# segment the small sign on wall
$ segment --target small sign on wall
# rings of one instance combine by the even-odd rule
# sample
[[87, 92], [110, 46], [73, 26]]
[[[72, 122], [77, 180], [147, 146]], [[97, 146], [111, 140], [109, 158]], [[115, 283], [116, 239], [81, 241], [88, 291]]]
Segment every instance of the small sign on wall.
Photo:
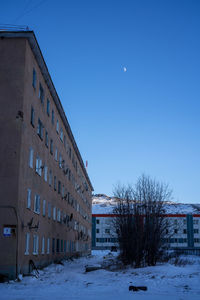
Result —
[[10, 237], [11, 235], [11, 228], [9, 227], [4, 227], [3, 231], [3, 235], [6, 237]]

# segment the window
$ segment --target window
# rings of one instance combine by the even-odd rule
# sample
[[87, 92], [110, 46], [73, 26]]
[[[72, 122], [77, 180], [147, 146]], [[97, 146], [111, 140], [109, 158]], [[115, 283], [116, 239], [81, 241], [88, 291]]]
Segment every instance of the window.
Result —
[[64, 198], [65, 194], [65, 189], [63, 184], [62, 186], [62, 198]]
[[99, 224], [100, 222], [100, 220], [98, 218], [96, 221], [96, 224]]
[[30, 146], [29, 153], [29, 167], [32, 168], [33, 168], [33, 159], [34, 151]]
[[31, 124], [34, 128], [35, 122], [35, 112], [33, 107], [31, 107]]
[[69, 149], [69, 157], [71, 160], [71, 146]]
[[45, 216], [46, 212], [46, 200], [43, 200], [43, 216]]
[[58, 238], [56, 241], [56, 252], [59, 253], [60, 249], [60, 240]]
[[62, 156], [63, 155], [59, 154], [59, 167], [62, 168]]
[[198, 238], [194, 238], [194, 243], [200, 243], [200, 239]]
[[50, 113], [50, 102], [48, 98], [47, 99], [47, 114], [49, 117]]
[[61, 212], [59, 208], [57, 211], [57, 221], [60, 222], [61, 220]]
[[53, 207], [53, 220], [56, 220], [56, 207]]
[[58, 152], [56, 147], [55, 152], [55, 160], [58, 161]]
[[32, 81], [32, 85], [34, 88], [35, 89], [36, 89], [36, 85], [37, 75], [35, 70], [33, 67], [33, 72]]
[[40, 196], [36, 194], [35, 196], [34, 207], [34, 212], [39, 214], [40, 212]]
[[98, 229], [96, 229], [96, 233], [99, 233], [101, 231]]
[[64, 242], [64, 251], [66, 254], [66, 239]]
[[43, 235], [42, 240], [42, 248], [41, 253], [44, 254], [45, 252], [45, 237]]
[[53, 154], [53, 140], [51, 138], [50, 143], [50, 153]]
[[59, 133], [59, 121], [57, 119], [56, 128], [57, 133]]
[[61, 240], [61, 252], [63, 252], [63, 240]]
[[187, 230], [185, 229], [183, 229], [183, 234], [187, 234]]
[[49, 174], [49, 186], [52, 186], [52, 171], [50, 169]]
[[48, 206], [48, 218], [51, 218], [51, 203], [49, 201]]
[[48, 238], [47, 241], [47, 254], [51, 253], [50, 252], [50, 238]]
[[40, 82], [39, 89], [39, 100], [40, 98], [42, 105], [44, 102], [44, 90]]
[[174, 233], [177, 234], [178, 232], [178, 230], [176, 229], [174, 229]]
[[44, 179], [47, 183], [48, 178], [47, 180], [48, 174], [48, 168], [45, 164], [44, 169]]
[[56, 176], [54, 176], [54, 189], [56, 192]]
[[194, 234], [200, 233], [199, 232], [199, 230], [197, 229], [193, 229]]
[[105, 233], [110, 234], [110, 229], [105, 229]]
[[33, 238], [33, 254], [36, 255], [38, 254], [39, 240], [39, 239], [38, 235], [34, 235]]
[[58, 194], [62, 193], [61, 192], [61, 183], [62, 182], [58, 181]]
[[45, 134], [45, 144], [48, 149], [49, 142], [48, 139], [48, 133], [46, 129]]
[[52, 253], [55, 253], [55, 238], [53, 238], [52, 241]]
[[43, 138], [43, 128], [44, 128], [42, 123], [40, 119], [38, 119], [38, 122], [37, 133], [42, 140]]
[[41, 177], [42, 174], [43, 165], [42, 167], [42, 161], [39, 156], [37, 156], [36, 161], [36, 173], [40, 175]]
[[52, 116], [51, 121], [53, 125], [54, 123], [54, 110], [52, 110]]
[[199, 220], [195, 219], [193, 220], [193, 224], [198, 224], [199, 222]]
[[61, 127], [60, 134], [60, 138], [63, 143], [63, 129]]
[[30, 237], [30, 233], [26, 233], [26, 240], [25, 244], [26, 242], [25, 247], [25, 255], [28, 255], [29, 253], [29, 249]]
[[31, 206], [31, 189], [28, 189], [27, 192], [27, 208], [29, 208], [30, 210]]

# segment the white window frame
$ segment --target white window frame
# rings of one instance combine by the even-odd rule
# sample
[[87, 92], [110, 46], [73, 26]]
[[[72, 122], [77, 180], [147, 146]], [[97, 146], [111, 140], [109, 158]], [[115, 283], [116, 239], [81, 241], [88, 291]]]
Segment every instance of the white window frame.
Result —
[[42, 176], [42, 159], [38, 156], [37, 155], [36, 162], [36, 173], [41, 176]]
[[34, 151], [32, 147], [30, 147], [29, 150], [29, 167], [32, 168], [33, 168], [33, 163]]
[[60, 133], [60, 138], [63, 143], [63, 130], [61, 126]]
[[39, 241], [39, 236], [37, 235], [33, 235], [33, 255], [38, 255]]
[[35, 196], [34, 203], [34, 212], [38, 214], [40, 213], [40, 197], [37, 193]]
[[26, 237], [25, 248], [25, 255], [29, 255], [29, 251], [30, 239], [30, 233], [26, 233]]
[[27, 189], [27, 208], [30, 209], [31, 209], [31, 189]]
[[43, 235], [42, 240], [42, 245], [41, 254], [45, 254], [45, 238]]
[[59, 121], [57, 119], [56, 126], [56, 130], [58, 134], [59, 132]]

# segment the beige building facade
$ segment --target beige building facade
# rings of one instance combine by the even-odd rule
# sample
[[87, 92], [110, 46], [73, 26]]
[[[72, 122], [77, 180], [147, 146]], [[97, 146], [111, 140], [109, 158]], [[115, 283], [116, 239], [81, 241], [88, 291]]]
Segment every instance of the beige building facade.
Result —
[[34, 266], [41, 267], [65, 257], [80, 254], [80, 255], [89, 253], [91, 249], [91, 224], [92, 186], [66, 116], [54, 86], [35, 36], [33, 31], [20, 31], [10, 32], [0, 32], [0, 103], [1, 107], [0, 120], [0, 262], [0, 275], [10, 278], [16, 278], [19, 273], [26, 274], [30, 272]]

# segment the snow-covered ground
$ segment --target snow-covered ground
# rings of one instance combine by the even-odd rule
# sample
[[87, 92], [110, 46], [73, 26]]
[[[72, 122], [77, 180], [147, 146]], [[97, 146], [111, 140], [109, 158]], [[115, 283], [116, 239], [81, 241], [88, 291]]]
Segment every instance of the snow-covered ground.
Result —
[[[180, 266], [176, 266], [169, 263], [157, 265], [156, 267], [149, 267], [138, 269], [129, 268], [116, 271], [110, 271], [103, 269], [85, 273], [85, 265], [98, 265], [105, 261], [109, 258], [104, 258], [108, 251], [93, 251], [92, 256], [76, 259], [72, 261], [69, 260], [64, 262], [64, 266], [53, 264], [44, 269], [39, 271], [39, 277], [24, 277], [21, 282], [12, 282], [0, 284], [0, 300], [34, 300], [39, 299], [50, 300], [61, 299], [59, 300], [69, 299], [96, 300], [94, 299], [111, 300], [142, 299], [159, 300], [171, 299], [182, 300], [186, 299], [195, 300], [200, 299], [200, 257], [191, 256], [187, 258], [191, 264]], [[129, 285], [137, 285], [147, 286], [148, 290], [136, 292], [129, 291]]]

